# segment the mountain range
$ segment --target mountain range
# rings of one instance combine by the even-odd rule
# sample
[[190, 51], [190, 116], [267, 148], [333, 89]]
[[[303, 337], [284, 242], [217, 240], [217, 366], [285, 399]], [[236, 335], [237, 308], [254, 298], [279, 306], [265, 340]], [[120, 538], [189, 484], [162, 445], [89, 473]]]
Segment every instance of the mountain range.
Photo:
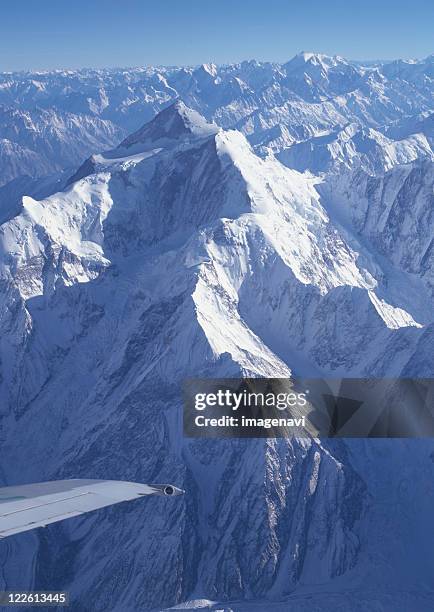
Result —
[[[190, 107], [224, 128], [235, 128], [243, 133], [262, 156], [269, 150], [286, 156], [292, 145], [302, 143], [301, 151], [321, 145], [317, 138], [328, 137], [334, 149], [346, 149], [342, 142], [352, 140], [354, 148], [361, 153], [370, 148], [388, 148], [383, 165], [387, 170], [394, 163], [403, 163], [428, 154], [433, 138], [433, 101], [434, 55], [419, 61], [400, 61], [370, 64], [310, 53], [301, 53], [285, 64], [251, 61], [222, 66], [207, 63], [197, 67], [155, 67], [128, 69], [0, 73], [0, 134], [3, 183], [24, 173], [39, 176], [79, 162], [90, 154], [113, 146], [179, 97]], [[302, 163], [314, 171], [318, 170], [318, 160], [301, 155]], [[348, 160], [348, 152], [344, 150], [339, 157]], [[382, 165], [380, 160], [375, 166], [378, 171]], [[416, 133], [418, 137], [405, 141]], [[382, 137], [397, 141], [390, 143]]]
[[0, 212], [0, 393], [1, 479], [6, 484], [70, 477], [107, 478], [174, 483], [188, 492], [180, 501], [154, 500], [113, 508], [11, 539], [1, 550], [0, 588], [50, 590], [60, 584], [82, 610], [218, 609], [427, 611], [433, 608], [434, 555], [429, 537], [433, 506], [434, 444], [431, 439], [323, 439], [188, 440], [182, 436], [182, 383], [188, 377], [434, 377], [434, 219], [432, 127], [434, 59], [367, 64], [303, 52], [283, 65], [251, 61], [225, 66], [66, 71], [0, 74], [1, 137]]

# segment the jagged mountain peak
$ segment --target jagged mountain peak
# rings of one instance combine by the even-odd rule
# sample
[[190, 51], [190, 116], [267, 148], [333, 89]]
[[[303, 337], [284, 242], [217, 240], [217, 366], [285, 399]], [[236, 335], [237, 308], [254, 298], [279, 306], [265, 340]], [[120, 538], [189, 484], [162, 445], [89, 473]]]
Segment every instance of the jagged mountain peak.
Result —
[[316, 101], [327, 98], [331, 95], [335, 96], [349, 93], [359, 86], [363, 71], [341, 57], [307, 52], [301, 52], [286, 63], [282, 67], [286, 74], [286, 82], [288, 87], [305, 100]]
[[314, 66], [319, 66], [323, 68], [327, 68], [334, 67], [338, 65], [349, 65], [349, 63], [343, 58], [337, 55], [331, 56], [324, 54], [311, 52], [301, 51], [286, 63], [285, 66], [287, 70], [296, 70], [307, 65]]
[[196, 111], [190, 108], [181, 100], [177, 101], [160, 112], [156, 117], [129, 136], [119, 145], [118, 149], [125, 149], [129, 150], [134, 149], [143, 145], [153, 145], [170, 140], [179, 140], [186, 137], [191, 138], [199, 138], [208, 136], [218, 132], [218, 126], [212, 123], [208, 123], [205, 118]]
[[220, 128], [215, 123], [208, 123], [204, 117], [194, 110], [186, 106], [183, 101], [179, 100], [163, 110], [151, 120], [121, 142], [119, 146], [99, 154], [95, 154], [86, 159], [83, 163], [67, 182], [67, 186], [97, 172], [108, 170], [113, 171], [117, 163], [136, 163], [148, 156], [173, 147], [189, 145], [215, 135], [219, 132]]
[[302, 51], [296, 55], [293, 59], [294, 59], [300, 62], [305, 62], [305, 63], [309, 62], [316, 63], [328, 57], [326, 55], [312, 52]]
[[217, 66], [213, 63], [202, 63], [195, 72], [198, 73], [203, 73], [210, 76], [214, 78], [217, 76], [218, 71]]

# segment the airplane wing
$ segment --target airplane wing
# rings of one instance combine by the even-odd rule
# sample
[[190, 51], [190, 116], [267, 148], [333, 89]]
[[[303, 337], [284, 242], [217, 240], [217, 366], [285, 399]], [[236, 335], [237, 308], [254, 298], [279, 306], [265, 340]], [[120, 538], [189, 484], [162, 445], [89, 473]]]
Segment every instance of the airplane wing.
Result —
[[14, 486], [0, 488], [0, 539], [15, 534], [86, 513], [96, 509], [148, 495], [162, 495], [171, 496], [183, 494], [184, 491], [172, 485], [143, 484], [125, 481], [72, 479]]

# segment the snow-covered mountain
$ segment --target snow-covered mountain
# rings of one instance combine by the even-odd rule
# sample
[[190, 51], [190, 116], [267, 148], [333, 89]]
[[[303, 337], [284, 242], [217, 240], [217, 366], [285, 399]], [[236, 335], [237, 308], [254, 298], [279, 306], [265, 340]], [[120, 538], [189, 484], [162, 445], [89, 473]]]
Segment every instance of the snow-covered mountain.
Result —
[[287, 148], [283, 148], [277, 155], [280, 161], [289, 167], [294, 168], [302, 172], [308, 170], [316, 174], [333, 171], [338, 174], [344, 168], [361, 168], [371, 175], [380, 175], [397, 165], [406, 164], [415, 160], [426, 158], [434, 161], [434, 153], [424, 133], [413, 133], [406, 137], [394, 140], [389, 138], [373, 128], [362, 128], [356, 124], [350, 124], [344, 128], [324, 135], [318, 136], [293, 144]]
[[[250, 600], [269, 603], [298, 593], [298, 609], [304, 609], [304, 593], [359, 591], [368, 584], [374, 601], [399, 606], [417, 588], [422, 602], [433, 605], [425, 586], [434, 566], [434, 554], [426, 549], [423, 570], [413, 557], [427, 542], [419, 524], [430, 516], [433, 494], [426, 494], [417, 520], [410, 508], [423, 482], [401, 466], [409, 447], [413, 466], [425, 466], [433, 444], [290, 440], [190, 441], [182, 439], [180, 386], [188, 376], [384, 375], [399, 375], [417, 364], [421, 376], [432, 370], [432, 361], [420, 365], [421, 347], [432, 357], [432, 286], [418, 245], [414, 261], [405, 253], [405, 244], [428, 245], [432, 230], [429, 204], [433, 174], [409, 165], [374, 180], [387, 181], [389, 188], [369, 186], [369, 175], [356, 174], [355, 207], [343, 175], [335, 198], [327, 180], [288, 169], [272, 156], [262, 160], [239, 131], [218, 129], [179, 101], [123, 141], [118, 148], [92, 155], [66, 182], [66, 187], [41, 200], [24, 196], [21, 208], [8, 214], [0, 229], [2, 409], [2, 475], [6, 483], [82, 475], [160, 481], [173, 480], [189, 492], [177, 505], [168, 506], [166, 500], [112, 509], [38, 533], [18, 536], [1, 552], [6, 587], [23, 584], [16, 560], [29, 568], [26, 585], [63, 585], [82, 609], [158, 609], [187, 600]], [[393, 209], [403, 205], [410, 218], [397, 228]], [[405, 556], [397, 547], [396, 532], [410, 541]], [[375, 514], [374, 535], [383, 539], [380, 547], [367, 530]], [[395, 556], [392, 572], [383, 553]], [[364, 211], [367, 197], [372, 208], [368, 217]], [[385, 203], [391, 208], [380, 225]], [[395, 506], [395, 486], [400, 493]]]

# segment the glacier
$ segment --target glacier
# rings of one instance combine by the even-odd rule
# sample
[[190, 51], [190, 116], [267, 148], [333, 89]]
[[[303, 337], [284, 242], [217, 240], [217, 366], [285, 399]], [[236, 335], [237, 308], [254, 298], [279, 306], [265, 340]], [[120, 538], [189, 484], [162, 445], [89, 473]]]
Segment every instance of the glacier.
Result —
[[[66, 589], [78, 610], [224, 609], [229, 610], [432, 610], [434, 557], [430, 537], [433, 506], [434, 446], [433, 440], [310, 440], [306, 439], [190, 440], [182, 437], [182, 382], [187, 377], [395, 376], [434, 377], [433, 273], [433, 156], [432, 147], [433, 57], [417, 62], [400, 61], [369, 66], [305, 52], [283, 65], [251, 61], [235, 65], [92, 71], [73, 71], [0, 75], [0, 101], [16, 119], [16, 154], [9, 152], [0, 190], [0, 390], [1, 484], [76, 477], [173, 482], [188, 492], [172, 505], [157, 499], [114, 508], [10, 539], [0, 546], [1, 588]], [[34, 119], [54, 115], [76, 119], [60, 123], [55, 137], [69, 153], [63, 157], [43, 130], [33, 139]], [[29, 156], [30, 170], [21, 161], [22, 150], [36, 151], [38, 162]], [[0, 121], [0, 137], [10, 137], [6, 121]], [[69, 143], [82, 142], [80, 151]]]

